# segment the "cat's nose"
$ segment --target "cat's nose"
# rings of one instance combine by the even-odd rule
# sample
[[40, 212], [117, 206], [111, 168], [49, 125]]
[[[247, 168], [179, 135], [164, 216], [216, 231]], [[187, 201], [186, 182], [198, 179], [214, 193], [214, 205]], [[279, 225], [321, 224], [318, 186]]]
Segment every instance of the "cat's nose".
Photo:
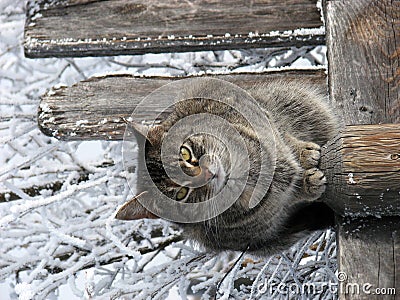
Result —
[[207, 182], [212, 179], [216, 176], [215, 173], [211, 172], [208, 168], [202, 168], [203, 174], [204, 172], [204, 178], [206, 182], [207, 180]]

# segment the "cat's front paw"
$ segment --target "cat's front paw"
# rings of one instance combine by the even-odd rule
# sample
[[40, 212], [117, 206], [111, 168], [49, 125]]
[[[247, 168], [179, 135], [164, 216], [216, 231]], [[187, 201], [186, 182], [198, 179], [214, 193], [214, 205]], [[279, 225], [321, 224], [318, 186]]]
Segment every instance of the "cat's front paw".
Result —
[[300, 163], [303, 168], [307, 170], [317, 166], [319, 162], [320, 156], [320, 146], [316, 144], [311, 142], [307, 142], [307, 143], [302, 144], [299, 155]]
[[326, 180], [325, 176], [322, 171], [317, 168], [314, 167], [309, 169], [304, 172], [303, 182], [303, 186], [306, 193], [309, 197], [313, 199], [317, 199], [324, 193], [326, 186], [325, 187], [326, 181]]

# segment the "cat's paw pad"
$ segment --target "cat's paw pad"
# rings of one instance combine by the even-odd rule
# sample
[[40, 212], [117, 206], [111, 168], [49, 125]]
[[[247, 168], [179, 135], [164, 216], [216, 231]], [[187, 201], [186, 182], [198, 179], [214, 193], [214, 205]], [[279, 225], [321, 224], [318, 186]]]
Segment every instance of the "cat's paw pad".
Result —
[[326, 187], [325, 184], [326, 184], [326, 180], [325, 176], [322, 171], [316, 168], [313, 168], [306, 170], [304, 174], [304, 188], [306, 193], [314, 199], [316, 199], [320, 197], [324, 192]]
[[319, 162], [321, 149], [320, 146], [314, 143], [308, 142], [310, 143], [304, 143], [300, 151], [300, 162], [301, 166], [305, 169], [309, 169], [317, 166]]

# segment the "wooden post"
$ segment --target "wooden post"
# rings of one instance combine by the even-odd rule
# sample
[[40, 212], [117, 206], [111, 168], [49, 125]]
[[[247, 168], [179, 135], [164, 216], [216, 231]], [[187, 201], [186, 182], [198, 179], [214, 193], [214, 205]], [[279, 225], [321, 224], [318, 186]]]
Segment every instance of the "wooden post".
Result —
[[323, 196], [323, 200], [340, 215], [353, 217], [360, 216], [391, 216], [400, 215], [400, 126], [396, 124], [383, 124], [378, 125], [359, 125], [347, 126], [338, 136], [322, 148], [320, 168], [324, 171], [327, 179], [327, 189]]
[[[364, 124], [400, 123], [399, 83], [400, 29], [400, 1], [380, 0], [327, 0], [324, 4], [326, 22], [329, 75], [329, 87], [332, 104], [342, 113], [344, 125]], [[400, 217], [365, 218], [357, 220], [344, 218], [338, 215], [337, 221], [338, 263], [342, 281], [339, 290], [339, 299], [397, 299], [390, 288], [397, 288], [396, 292], [400, 294], [400, 243], [399, 239], [400, 225]], [[352, 167], [356, 170], [363, 152], [351, 138], [344, 135], [342, 138], [341, 155], [342, 169], [336, 177], [351, 191], [356, 192], [357, 186], [349, 186], [348, 182], [365, 180], [369, 178], [358, 178], [359, 174], [354, 172], [352, 177], [345, 173]], [[346, 195], [340, 190], [335, 198], [328, 199], [332, 203], [337, 201], [339, 207], [354, 207], [356, 195]], [[380, 187], [397, 190], [399, 187], [397, 179], [385, 178], [386, 184]], [[390, 148], [390, 139], [385, 140], [386, 135], [382, 135], [380, 141]], [[383, 167], [385, 161], [381, 156], [381, 164], [376, 165], [371, 162], [370, 167]], [[354, 164], [350, 166], [346, 158], [353, 155]], [[394, 166], [396, 153], [390, 153], [392, 160], [390, 164]], [[398, 176], [399, 169], [394, 168], [392, 175]], [[369, 293], [361, 289], [367, 285]], [[358, 292], [350, 288], [359, 286]], [[374, 137], [378, 136], [380, 132], [375, 132]], [[379, 195], [375, 201], [380, 202]], [[342, 147], [347, 144], [349, 148]]]

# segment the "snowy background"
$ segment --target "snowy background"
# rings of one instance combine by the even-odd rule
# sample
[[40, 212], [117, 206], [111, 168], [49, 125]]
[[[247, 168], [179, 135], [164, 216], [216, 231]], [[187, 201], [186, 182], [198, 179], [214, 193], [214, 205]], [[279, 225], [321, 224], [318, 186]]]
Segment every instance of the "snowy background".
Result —
[[[219, 282], [218, 299], [288, 299], [275, 288], [259, 293], [259, 285], [266, 282], [273, 287], [282, 282], [289, 286], [299, 286], [308, 282], [319, 283], [336, 282], [336, 250], [334, 234], [330, 231], [318, 232], [285, 253], [262, 260], [246, 255], [228, 272], [241, 253], [209, 254], [182, 240], [179, 229], [161, 220], [143, 220], [125, 223], [112, 219], [116, 208], [132, 195], [126, 183], [121, 160], [121, 142], [98, 141], [84, 142], [64, 142], [45, 136], [39, 131], [36, 121], [40, 96], [53, 86], [70, 85], [93, 76], [114, 73], [157, 75], [180, 75], [195, 74], [203, 71], [230, 72], [250, 71], [257, 72], [276, 67], [325, 67], [325, 47], [289, 49], [261, 49], [230, 51], [213, 51], [190, 53], [111, 57], [58, 59], [26, 59], [23, 54], [23, 33], [25, 18], [25, 1], [0, 0], [0, 299], [186, 299], [213, 299]], [[312, 298], [325, 299], [336, 299], [336, 294], [325, 288]], [[288, 298], [307, 299], [310, 295], [297, 293]]]

